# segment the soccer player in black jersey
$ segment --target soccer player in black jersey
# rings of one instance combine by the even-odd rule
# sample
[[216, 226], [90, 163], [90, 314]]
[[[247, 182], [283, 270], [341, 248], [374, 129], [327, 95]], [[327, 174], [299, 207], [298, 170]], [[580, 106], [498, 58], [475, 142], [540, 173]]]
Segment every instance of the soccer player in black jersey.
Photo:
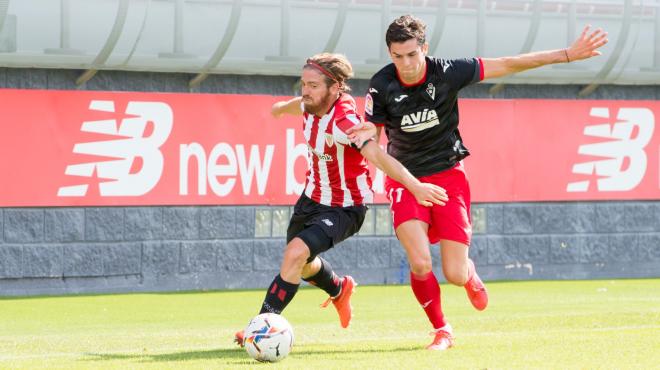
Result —
[[439, 185], [445, 189], [449, 199], [445, 206], [421, 207], [403, 186], [390, 178], [386, 178], [386, 190], [390, 203], [396, 234], [406, 252], [411, 271], [411, 284], [413, 292], [434, 327], [434, 340], [427, 348], [433, 350], [445, 350], [453, 345], [453, 330], [442, 313], [439, 284], [433, 272], [429, 244], [440, 243], [443, 273], [448, 282], [465, 288], [472, 305], [479, 310], [484, 310], [488, 303], [488, 295], [484, 285], [476, 273], [474, 262], [467, 257], [471, 238], [470, 191], [462, 160], [470, 154], [458, 131], [459, 117], [457, 100], [459, 90], [471, 84], [550, 64], [576, 61], [600, 55], [599, 48], [607, 43], [607, 34], [599, 29], [589, 33], [589, 25], [571, 46], [565, 49], [551, 50], [500, 58], [443, 59], [427, 56], [428, 48], [424, 23], [414, 16], [404, 15], [393, 21], [386, 32], [386, 42], [392, 62], [372, 76], [365, 102], [366, 122], [348, 131], [356, 144], [379, 134], [384, 126], [388, 139], [388, 153], [401, 162], [411, 173], [422, 181]]

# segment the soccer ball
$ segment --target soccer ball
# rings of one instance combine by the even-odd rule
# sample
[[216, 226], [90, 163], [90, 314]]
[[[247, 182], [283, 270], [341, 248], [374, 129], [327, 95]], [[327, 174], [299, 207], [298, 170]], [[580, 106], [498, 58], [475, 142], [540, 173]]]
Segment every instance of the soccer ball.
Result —
[[248, 354], [256, 360], [263, 362], [278, 362], [287, 356], [291, 350], [294, 340], [294, 335], [292, 327], [289, 323], [283, 316], [272, 313], [263, 313], [253, 318], [244, 331], [244, 346]]

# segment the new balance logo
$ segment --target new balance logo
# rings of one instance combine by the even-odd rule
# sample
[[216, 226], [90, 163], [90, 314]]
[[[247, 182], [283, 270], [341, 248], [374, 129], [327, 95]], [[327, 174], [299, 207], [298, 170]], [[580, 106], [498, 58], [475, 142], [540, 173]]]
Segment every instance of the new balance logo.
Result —
[[328, 226], [330, 227], [334, 225], [329, 219], [322, 219], [322, 223], [323, 222]]
[[408, 97], [408, 95], [404, 95], [406, 94], [402, 95], [401, 95], [395, 98], [394, 97], [395, 102], [400, 102], [404, 99]]
[[[591, 157], [600, 157], [604, 159], [583, 162], [575, 164], [572, 169], [573, 174], [586, 175], [596, 175], [601, 177], [595, 181], [597, 191], [627, 191], [635, 188], [642, 180], [646, 172], [647, 162], [647, 156], [644, 149], [653, 136], [654, 126], [654, 116], [651, 110], [644, 108], [620, 108], [613, 123], [608, 123], [585, 126], [584, 135], [591, 137], [602, 138], [608, 140], [596, 143], [581, 145], [578, 150], [579, 154]], [[568, 183], [567, 192], [585, 192], [589, 190], [592, 180], [584, 180]], [[611, 120], [609, 108], [592, 108], [590, 116]]]
[[[125, 117], [120, 121], [113, 119], [94, 121], [87, 121], [82, 123], [81, 131], [111, 136], [111, 140], [89, 142], [74, 144], [73, 153], [99, 157], [98, 161], [70, 165], [66, 167], [65, 174], [70, 176], [97, 177], [105, 181], [98, 183], [98, 190], [101, 196], [140, 196], [150, 191], [159, 182], [164, 166], [164, 159], [159, 149], [169, 137], [173, 123], [173, 114], [169, 105], [161, 102], [129, 102], [124, 113]], [[87, 184], [59, 187], [58, 196], [65, 197], [86, 196], [89, 186], [89, 180]], [[89, 110], [115, 113], [115, 105], [113, 101], [92, 100], [90, 104]], [[144, 136], [149, 131], [149, 136]]]

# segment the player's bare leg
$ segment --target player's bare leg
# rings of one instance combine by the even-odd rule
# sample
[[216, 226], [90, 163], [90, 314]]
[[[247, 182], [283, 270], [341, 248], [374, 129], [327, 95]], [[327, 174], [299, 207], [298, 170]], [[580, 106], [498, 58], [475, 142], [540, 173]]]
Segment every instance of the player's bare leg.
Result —
[[468, 246], [459, 242], [448, 240], [440, 240], [443, 272], [448, 282], [455, 285], [464, 287], [471, 303], [478, 310], [484, 310], [488, 304], [488, 296], [486, 288], [476, 272], [475, 266], [472, 260], [468, 256]]
[[301, 273], [301, 277], [302, 279], [306, 279], [315, 275], [320, 271], [322, 265], [321, 260], [321, 259], [317, 257], [310, 262], [304, 265]]
[[310, 250], [302, 239], [295, 237], [287, 244], [280, 270], [280, 274], [284, 281], [295, 284], [300, 284], [303, 269], [307, 263], [307, 260], [310, 256]]
[[428, 229], [428, 224], [419, 220], [414, 219], [401, 223], [396, 230], [396, 234], [403, 247], [406, 252], [411, 271], [414, 275], [423, 275], [429, 273], [432, 269], [432, 257], [429, 250]]
[[439, 283], [432, 270], [432, 258], [430, 253], [428, 235], [428, 223], [414, 219], [405, 222], [397, 227], [396, 232], [399, 239], [406, 252], [411, 271], [411, 287], [416, 298], [426, 314], [434, 329], [434, 340], [427, 348], [433, 350], [443, 350], [452, 346], [453, 341], [450, 328], [444, 317], [441, 306], [441, 295]]

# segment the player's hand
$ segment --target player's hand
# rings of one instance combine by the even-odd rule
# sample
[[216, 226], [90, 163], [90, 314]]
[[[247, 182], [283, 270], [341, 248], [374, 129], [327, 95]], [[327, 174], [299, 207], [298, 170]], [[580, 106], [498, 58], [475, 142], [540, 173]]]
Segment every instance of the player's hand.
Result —
[[419, 204], [426, 207], [430, 207], [436, 205], [444, 206], [448, 200], [448, 197], [444, 188], [433, 184], [427, 183], [419, 183], [411, 192], [415, 197], [418, 203]]
[[581, 35], [576, 39], [570, 47], [566, 49], [566, 54], [569, 62], [591, 58], [603, 54], [598, 49], [608, 43], [607, 32], [605, 32], [599, 28], [590, 33], [589, 32], [591, 26], [587, 25], [583, 30]]
[[288, 102], [284, 101], [280, 101], [275, 103], [274, 103], [271, 108], [271, 115], [275, 118], [280, 118], [284, 113], [284, 108]]
[[346, 132], [350, 141], [359, 147], [363, 143], [369, 140], [377, 135], [377, 128], [373, 123], [369, 122], [363, 122], [349, 128]]

